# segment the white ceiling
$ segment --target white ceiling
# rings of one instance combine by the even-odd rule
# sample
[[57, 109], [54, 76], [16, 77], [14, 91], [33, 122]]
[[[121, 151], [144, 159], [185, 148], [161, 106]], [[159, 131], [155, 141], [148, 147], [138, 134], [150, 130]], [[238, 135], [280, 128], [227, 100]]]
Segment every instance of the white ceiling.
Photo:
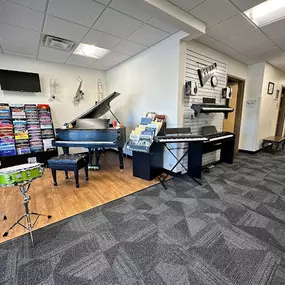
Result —
[[[153, 16], [150, 11], [146, 12], [135, 5], [133, 0], [0, 0], [0, 53], [24, 56], [47, 61], [58, 62], [73, 65], [106, 70], [120, 63], [168, 37], [178, 31], [176, 27]], [[285, 72], [285, 19], [259, 28], [244, 15], [242, 12], [266, 0], [167, 0], [173, 4], [191, 15], [206, 23], [207, 27], [206, 34], [198, 38], [197, 41], [245, 63], [250, 64], [262, 61], [267, 61]], [[49, 34], [81, 43], [91, 44], [111, 50], [109, 54], [98, 61], [80, 56], [74, 55], [70, 52], [62, 51], [41, 46], [41, 39], [43, 34]]]
[[265, 1], [266, 0], [196, 0], [192, 1], [186, 0], [169, 0], [169, 1], [207, 24], [206, 34], [195, 40], [201, 43], [211, 47], [243, 62], [247, 64], [251, 64], [263, 61], [267, 61], [285, 72], [285, 18], [281, 20], [263, 27], [259, 28], [245, 16], [242, 12], [247, 10]]
[[[47, 61], [56, 62], [79, 66], [106, 70], [135, 55], [175, 33], [179, 30], [174, 26], [160, 20], [132, 5], [130, 0], [0, 0], [0, 53], [15, 55], [38, 59]], [[48, 34], [74, 41], [78, 44], [81, 43], [91, 44], [111, 50], [108, 55], [97, 61], [95, 59], [74, 55], [70, 52], [63, 51], [42, 46], [41, 41], [43, 34]]]

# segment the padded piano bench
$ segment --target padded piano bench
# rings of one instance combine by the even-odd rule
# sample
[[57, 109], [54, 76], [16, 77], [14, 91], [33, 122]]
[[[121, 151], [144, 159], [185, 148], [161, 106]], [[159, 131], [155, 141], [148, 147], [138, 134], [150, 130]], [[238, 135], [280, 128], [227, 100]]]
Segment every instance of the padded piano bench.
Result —
[[48, 167], [51, 168], [54, 182], [54, 185], [57, 186], [56, 173], [57, 170], [65, 171], [65, 176], [67, 180], [68, 178], [68, 171], [73, 171], [75, 177], [76, 187], [79, 188], [79, 177], [78, 172], [81, 168], [85, 168], [86, 181], [88, 181], [89, 180], [88, 175], [88, 154], [84, 153], [81, 153], [77, 154], [63, 154], [52, 158], [48, 160]]

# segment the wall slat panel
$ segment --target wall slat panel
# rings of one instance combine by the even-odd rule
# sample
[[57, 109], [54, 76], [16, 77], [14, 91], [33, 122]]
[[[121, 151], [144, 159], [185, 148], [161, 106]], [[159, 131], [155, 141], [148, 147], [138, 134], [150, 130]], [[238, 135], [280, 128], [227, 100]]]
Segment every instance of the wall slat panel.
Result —
[[[212, 88], [211, 84], [209, 80], [204, 87], [198, 89], [198, 94], [195, 96], [184, 97], [183, 122], [184, 127], [189, 127], [190, 125], [193, 134], [201, 134], [201, 127], [209, 125], [215, 125], [218, 131], [222, 131], [223, 126], [224, 114], [213, 114], [207, 115], [201, 114], [197, 117], [195, 117], [194, 112], [191, 108], [193, 103], [202, 103], [204, 97], [211, 98], [215, 98], [217, 103], [224, 104], [224, 100], [221, 99], [221, 94], [222, 88], [225, 88], [227, 83], [227, 63], [219, 61], [206, 55], [193, 51], [187, 48], [185, 56], [186, 60], [185, 67], [185, 76], [184, 81], [191, 81], [197, 82], [197, 85], [200, 86], [197, 70], [204, 67], [217, 63], [218, 67], [217, 68], [216, 76], [218, 77], [219, 83], [216, 88]], [[218, 151], [203, 156], [203, 165], [211, 163], [218, 159], [219, 154], [220, 155], [219, 151]], [[187, 166], [188, 158], [184, 158], [183, 165]], [[181, 166], [179, 171], [185, 172]], [[183, 155], [183, 150], [180, 150], [180, 155]]]

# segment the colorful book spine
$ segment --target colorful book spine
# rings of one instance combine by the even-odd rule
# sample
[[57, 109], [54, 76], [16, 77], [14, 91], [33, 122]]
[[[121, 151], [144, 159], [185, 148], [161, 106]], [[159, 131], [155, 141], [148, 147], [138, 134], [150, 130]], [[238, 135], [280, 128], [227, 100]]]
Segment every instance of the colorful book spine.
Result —
[[16, 155], [15, 140], [13, 129], [12, 118], [10, 108], [8, 104], [0, 104], [0, 157], [11, 156]]
[[43, 142], [44, 151], [52, 150], [56, 148], [54, 147], [53, 147], [51, 142], [55, 137], [52, 120], [50, 108], [50, 106], [46, 104], [39, 104], [38, 107], [39, 116], [41, 132], [42, 136]]

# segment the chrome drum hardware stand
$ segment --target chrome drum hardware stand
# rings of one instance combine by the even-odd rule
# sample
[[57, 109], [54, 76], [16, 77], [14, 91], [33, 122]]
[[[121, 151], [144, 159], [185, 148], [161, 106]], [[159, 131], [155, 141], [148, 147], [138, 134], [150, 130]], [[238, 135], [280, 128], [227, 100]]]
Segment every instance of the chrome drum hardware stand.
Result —
[[[49, 215], [45, 215], [33, 212], [30, 212], [29, 209], [28, 205], [30, 200], [32, 199], [27, 194], [31, 184], [31, 182], [29, 182], [24, 184], [19, 185], [19, 189], [24, 198], [23, 202], [25, 210], [25, 214], [3, 234], [3, 237], [6, 237], [13, 228], [18, 225], [22, 226], [24, 228], [29, 231], [32, 244], [33, 245], [34, 245], [34, 241], [32, 231], [38, 220], [40, 216], [44, 216], [48, 218], [49, 219], [53, 216]], [[26, 218], [27, 224], [27, 225], [22, 224], [21, 221]], [[36, 216], [36, 218], [34, 222], [32, 224], [31, 217], [32, 216]]]

